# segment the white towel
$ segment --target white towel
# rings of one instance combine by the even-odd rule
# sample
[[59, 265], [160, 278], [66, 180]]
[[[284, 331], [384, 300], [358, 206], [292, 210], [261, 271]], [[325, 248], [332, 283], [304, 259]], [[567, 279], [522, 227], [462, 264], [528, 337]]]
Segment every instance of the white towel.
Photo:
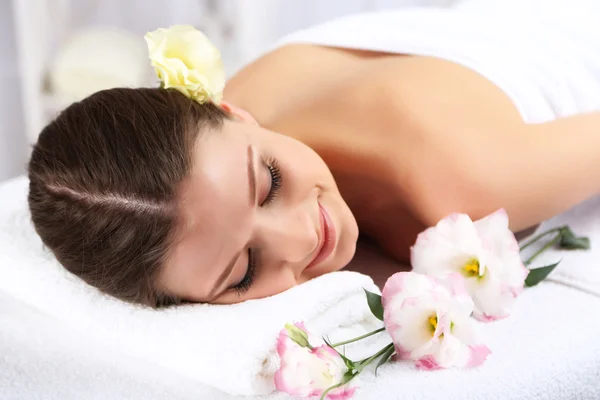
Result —
[[[552, 283], [543, 283], [538, 287], [526, 290], [510, 318], [484, 327], [485, 342], [494, 351], [488, 361], [478, 369], [431, 372], [416, 371], [410, 363], [392, 363], [380, 368], [377, 378], [368, 370], [357, 381], [358, 389], [354, 400], [596, 400], [600, 397], [600, 340], [600, 320], [594, 317], [600, 305], [599, 299], [566, 286]], [[93, 400], [197, 400], [201, 399], [220, 400], [248, 399], [257, 400], [289, 400], [287, 395], [279, 393], [249, 398], [229, 395], [155, 365], [123, 354], [25, 305], [8, 301], [0, 293], [0, 398], [10, 400], [78, 400], [83, 398]]]
[[[558, 226], [567, 225], [571, 227], [575, 234], [589, 237], [591, 241], [591, 249], [587, 251], [566, 252], [555, 250], [550, 250], [543, 254], [533, 263], [532, 267], [536, 267], [562, 261], [548, 279], [554, 282], [575, 288], [583, 292], [587, 292], [600, 298], [600, 196], [597, 196], [562, 214], [542, 224], [537, 231], [543, 232]], [[596, 315], [600, 315], [599, 310]]]
[[356, 382], [360, 385], [355, 400], [385, 399], [390, 400], [600, 400], [600, 359], [600, 320], [597, 316], [600, 305], [600, 299], [567, 287], [549, 282], [527, 290], [517, 301], [513, 314], [507, 319], [484, 326], [482, 332], [483, 341], [493, 352], [482, 366], [474, 369], [433, 371], [418, 371], [409, 363], [390, 363], [379, 369], [377, 378], [369, 372]]
[[166, 400], [199, 400], [203, 399], [218, 400], [231, 400], [239, 396], [229, 395], [161, 367], [130, 356], [106, 346], [101, 342], [72, 328], [9, 296], [0, 290], [0, 400]]
[[[26, 217], [24, 197], [26, 180], [20, 179], [0, 186], [0, 290], [15, 298], [16, 305], [7, 310], [0, 307], [0, 324], [13, 324], [0, 328], [0, 368], [0, 398], [24, 400], [35, 397], [54, 400], [74, 400], [84, 395], [92, 399], [168, 398], [172, 400], [195, 400], [199, 398], [230, 400], [237, 397], [226, 393], [246, 391], [267, 393], [271, 388], [271, 375], [276, 365], [272, 343], [283, 322], [296, 317], [311, 319], [319, 334], [348, 319], [358, 321], [365, 317], [369, 322], [358, 328], [363, 331], [379, 326], [369, 315], [359, 288], [369, 281], [356, 274], [333, 274], [327, 279], [313, 281], [314, 286], [346, 284], [358, 292], [358, 296], [336, 297], [357, 307], [357, 312], [343, 308], [349, 314], [342, 316], [324, 312], [325, 302], [316, 302], [309, 296], [297, 297], [292, 292], [287, 299], [302, 300], [303, 305], [284, 306], [286, 297], [263, 300], [270, 306], [269, 315], [254, 319], [241, 313], [231, 317], [227, 308], [214, 307], [219, 323], [207, 329], [200, 323], [210, 318], [203, 313], [213, 306], [197, 306], [183, 309], [181, 313], [150, 315], [128, 307], [122, 308], [90, 293], [84, 286], [71, 286], [77, 292], [61, 293], [62, 285], [55, 287], [52, 279], [61, 275], [51, 257], [40, 258], [37, 239], [32, 242], [32, 232]], [[439, 399], [464, 400], [494, 399], [503, 400], [600, 400], [600, 319], [596, 317], [600, 308], [600, 198], [595, 198], [544, 224], [540, 231], [567, 222], [578, 234], [590, 236], [593, 250], [586, 252], [549, 252], [538, 264], [564, 259], [549, 281], [526, 290], [516, 303], [513, 314], [508, 319], [482, 326], [483, 342], [494, 351], [488, 361], [476, 369], [424, 372], [415, 370], [410, 362], [391, 363], [381, 368], [377, 378], [368, 370], [357, 381], [356, 400], [435, 400]], [[201, 344], [207, 330], [220, 332], [228, 339], [241, 332], [256, 343], [247, 349], [241, 341], [230, 341], [231, 348], [220, 348], [215, 343]], [[257, 400], [281, 400], [290, 398], [280, 392], [251, 398]], [[338, 332], [337, 338], [350, 337], [359, 332]], [[262, 323], [269, 325], [270, 333], [259, 336], [268, 329], [256, 326]], [[211, 362], [211, 358], [220, 353], [223, 361]], [[383, 334], [379, 338], [380, 345], [388, 338]], [[241, 358], [237, 361], [230, 361], [235, 354]], [[104, 353], [119, 359], [111, 361]], [[155, 348], [148, 348], [148, 343], [156, 343]], [[100, 384], [111, 380], [112, 386]], [[327, 299], [333, 303], [336, 294]], [[189, 337], [196, 340], [188, 346]], [[242, 323], [244, 327], [232, 334]]]
[[409, 363], [389, 364], [380, 369], [378, 379], [368, 373], [359, 381], [362, 387], [355, 400], [379, 399], [426, 400], [444, 399], [467, 400], [495, 399], [502, 400], [600, 400], [600, 394], [600, 303], [600, 195], [542, 224], [537, 231], [542, 232], [557, 226], [569, 225], [576, 234], [589, 237], [592, 246], [590, 251], [567, 251], [551, 250], [541, 256], [532, 267], [563, 261], [546, 281], [533, 288], [526, 289], [516, 302], [512, 315], [507, 319], [481, 326], [484, 342], [492, 349], [492, 355], [481, 367], [470, 370], [450, 370], [435, 372], [418, 372]]
[[276, 337], [286, 322], [302, 320], [317, 334], [331, 334], [333, 338], [364, 333], [382, 325], [370, 314], [362, 288], [377, 290], [370, 278], [354, 272], [339, 272], [325, 275], [273, 297], [228, 306], [202, 305], [181, 306], [161, 311], [155, 311], [123, 303], [103, 295], [66, 272], [48, 251], [42, 249], [41, 242], [30, 223], [26, 199], [27, 179], [18, 179], [0, 186], [2, 205], [0, 212], [0, 290], [48, 315], [65, 322], [73, 328], [102, 342], [110, 348], [166, 368], [197, 381], [213, 386], [227, 393], [248, 395], [270, 393], [274, 388], [273, 375], [277, 367], [278, 358], [275, 353]]
[[429, 56], [447, 60], [467, 67], [487, 78], [509, 96], [527, 122], [536, 123], [584, 112], [600, 110], [600, 29], [600, 2], [592, 0], [464, 0], [450, 8], [413, 8], [353, 15], [348, 16], [291, 34], [277, 43], [275, 47], [293, 43], [307, 43], [327, 46], [402, 54]]
[[[393, 363], [381, 367], [376, 378], [369, 370], [357, 379], [356, 400], [600, 400], [600, 320], [597, 316], [600, 305], [600, 298], [561, 282], [543, 282], [539, 286], [525, 290], [516, 303], [513, 314], [506, 320], [482, 326], [483, 341], [494, 351], [487, 362], [475, 369], [429, 372], [417, 371], [409, 362]], [[242, 399], [200, 384], [197, 379], [174, 373], [163, 366], [128, 355], [101, 337], [93, 337], [16, 300], [12, 302], [0, 294], [0, 398], [14, 400], [42, 399], [47, 400], [134, 400], [143, 399], [196, 400], [200, 399], [221, 400]], [[590, 201], [566, 214], [548, 222], [549, 226], [559, 222], [569, 223], [579, 233], [591, 236], [594, 252], [565, 252], [548, 256], [549, 262], [562, 257], [564, 261], [551, 279], [560, 281], [559, 276], [570, 271], [579, 282], [597, 281], [600, 274], [598, 251], [600, 247], [600, 217]], [[251, 397], [252, 400], [286, 400], [291, 398], [279, 392], [268, 395]], [[17, 206], [12, 202], [3, 202], [0, 220], [5, 218], [6, 205]], [[232, 383], [237, 376], [230, 375]], [[0, 188], [1, 195], [8, 194]]]

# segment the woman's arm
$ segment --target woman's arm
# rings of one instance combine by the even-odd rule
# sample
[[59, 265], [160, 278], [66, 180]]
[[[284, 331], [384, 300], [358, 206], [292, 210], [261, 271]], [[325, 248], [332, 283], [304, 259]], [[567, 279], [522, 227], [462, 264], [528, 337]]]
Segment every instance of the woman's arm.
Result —
[[574, 116], [538, 125], [525, 125], [518, 134], [522, 136], [520, 143], [522, 144], [521, 159], [511, 168], [499, 176], [495, 189], [498, 194], [505, 187], [514, 195], [513, 199], [507, 199], [507, 204], [514, 203], [520, 205], [521, 210], [515, 210], [514, 214], [522, 228], [532, 222], [538, 222], [560, 213], [577, 204], [600, 193], [600, 112]]
[[556, 215], [583, 201], [600, 193], [600, 112], [561, 119], [543, 124], [528, 125], [523, 123], [502, 128], [488, 127], [477, 136], [468, 134], [456, 143], [446, 146], [445, 150], [439, 152], [438, 175], [431, 164], [422, 166], [426, 172], [428, 188], [421, 188], [425, 222], [431, 224], [453, 211], [467, 212], [474, 218], [479, 218], [500, 207], [505, 208], [509, 212], [512, 230], [523, 229]]

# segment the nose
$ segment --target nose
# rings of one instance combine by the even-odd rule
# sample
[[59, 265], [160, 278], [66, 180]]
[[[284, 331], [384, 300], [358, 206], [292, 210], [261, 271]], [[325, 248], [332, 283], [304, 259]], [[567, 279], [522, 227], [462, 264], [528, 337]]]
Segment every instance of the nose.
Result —
[[279, 266], [285, 265], [303, 269], [310, 261], [319, 243], [318, 225], [319, 221], [317, 204], [303, 204], [288, 210], [274, 213], [260, 218], [257, 231], [261, 249], [261, 259], [264, 264]]

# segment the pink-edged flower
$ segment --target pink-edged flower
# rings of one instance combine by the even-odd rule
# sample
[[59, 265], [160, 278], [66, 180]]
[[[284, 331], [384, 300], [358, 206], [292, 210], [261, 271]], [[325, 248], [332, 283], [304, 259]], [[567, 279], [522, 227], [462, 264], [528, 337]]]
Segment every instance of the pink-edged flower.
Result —
[[[317, 347], [310, 346], [309, 341], [310, 337], [303, 324], [297, 323], [293, 325], [287, 325], [280, 333], [278, 338], [277, 349], [281, 362], [280, 368], [275, 372], [275, 385], [278, 391], [282, 391], [294, 396], [302, 397], [321, 396], [325, 390], [343, 381], [344, 374], [349, 370], [344, 361], [336, 351], [327, 345], [321, 345]], [[332, 400], [343, 400], [352, 398], [356, 389], [345, 385], [329, 392], [325, 398]]]
[[397, 358], [415, 360], [417, 368], [432, 369], [475, 366], [484, 362], [490, 351], [487, 347], [476, 343], [475, 323], [470, 317], [473, 310], [473, 302], [464, 287], [462, 279], [455, 275], [449, 277], [450, 289], [438, 282], [435, 278], [411, 272], [398, 272], [388, 279], [382, 293], [382, 302], [384, 309], [384, 324], [394, 343]]
[[475, 304], [474, 316], [481, 321], [487, 322], [507, 317], [516, 298], [522, 291], [528, 272], [521, 259], [518, 243], [509, 228], [507, 213], [501, 209], [482, 219], [474, 222], [465, 214], [453, 214], [442, 220], [434, 227], [429, 228], [420, 234], [411, 250], [411, 263], [414, 271], [444, 279], [457, 271], [464, 279], [466, 287]]

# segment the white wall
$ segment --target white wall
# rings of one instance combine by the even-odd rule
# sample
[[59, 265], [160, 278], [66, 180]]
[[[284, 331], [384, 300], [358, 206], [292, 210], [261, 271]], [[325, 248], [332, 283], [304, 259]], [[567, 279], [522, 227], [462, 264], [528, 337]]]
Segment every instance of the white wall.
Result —
[[12, 21], [11, 1], [7, 0], [0, 0], [0, 181], [10, 177], [18, 175], [24, 172], [27, 150], [23, 133], [23, 124], [21, 110], [20, 88], [18, 78], [18, 69]]
[[[15, 42], [13, 14], [11, 8], [12, 2], [30, 2], [35, 9], [35, 2], [42, 2], [51, 6], [49, 10], [58, 10], [61, 4], [71, 5], [69, 13], [59, 15], [67, 20], [50, 22], [55, 36], [89, 25], [110, 25], [128, 29], [141, 37], [144, 32], [163, 26], [179, 23], [193, 24], [206, 32], [222, 51], [227, 70], [231, 73], [258, 54], [270, 43], [286, 33], [348, 13], [417, 5], [445, 5], [457, 0], [0, 0], [0, 181], [24, 172], [28, 149], [26, 143], [20, 93], [19, 72]], [[51, 38], [40, 50], [51, 52], [58, 39]], [[25, 12], [25, 24], [31, 24], [31, 15]], [[35, 110], [33, 106], [26, 110]]]

